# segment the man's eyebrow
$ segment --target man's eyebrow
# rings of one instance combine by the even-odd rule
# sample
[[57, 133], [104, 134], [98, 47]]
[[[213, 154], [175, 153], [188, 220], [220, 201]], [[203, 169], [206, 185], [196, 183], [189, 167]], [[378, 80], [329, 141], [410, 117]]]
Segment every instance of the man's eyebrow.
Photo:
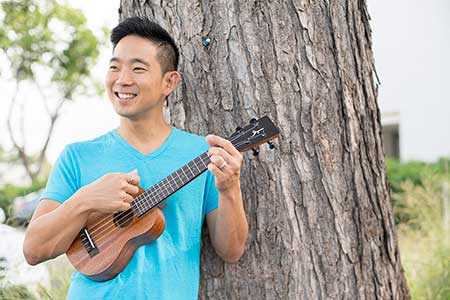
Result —
[[[146, 65], [148, 67], [150, 67], [149, 63], [144, 60], [140, 58], [133, 58], [128, 61], [132, 64], [133, 63], [140, 63]], [[110, 64], [112, 62], [119, 62], [122, 60], [116, 57], [112, 57], [110, 60]]]
[[140, 63], [146, 65], [148, 67], [150, 67], [149, 63], [142, 59], [138, 58], [134, 58], [129, 61], [132, 63]]

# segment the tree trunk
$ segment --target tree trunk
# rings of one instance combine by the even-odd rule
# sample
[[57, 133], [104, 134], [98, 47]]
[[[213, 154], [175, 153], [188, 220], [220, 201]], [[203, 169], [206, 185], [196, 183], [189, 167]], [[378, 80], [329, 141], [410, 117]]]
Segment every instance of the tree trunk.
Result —
[[[262, 146], [259, 157], [246, 156], [242, 172], [243, 195], [250, 228], [249, 238], [243, 258], [235, 265], [223, 263], [214, 253], [206, 237], [202, 253], [202, 271], [200, 299], [410, 299], [400, 261], [385, 167], [381, 137], [380, 113], [376, 101], [377, 89], [367, 6], [364, 0], [331, 1], [291, 0], [270, 1], [208, 0], [133, 1], [121, 0], [120, 18], [136, 15], [147, 16], [157, 21], [172, 34], [180, 48], [182, 81], [176, 92], [169, 100], [170, 119], [173, 125], [199, 134], [214, 133], [228, 137], [237, 126], [247, 124], [250, 118], [269, 115], [282, 131], [275, 152]], [[202, 42], [207, 39], [211, 40], [207, 46]]]

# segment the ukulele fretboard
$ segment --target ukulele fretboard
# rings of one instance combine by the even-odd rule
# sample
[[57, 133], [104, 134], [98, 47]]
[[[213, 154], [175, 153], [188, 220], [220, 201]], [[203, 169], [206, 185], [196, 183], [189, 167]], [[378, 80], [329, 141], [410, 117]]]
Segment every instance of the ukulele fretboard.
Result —
[[141, 216], [160, 203], [191, 181], [207, 170], [207, 166], [211, 162], [207, 152], [205, 152], [179, 169], [148, 189], [133, 200], [132, 207], [134, 214], [139, 217]]

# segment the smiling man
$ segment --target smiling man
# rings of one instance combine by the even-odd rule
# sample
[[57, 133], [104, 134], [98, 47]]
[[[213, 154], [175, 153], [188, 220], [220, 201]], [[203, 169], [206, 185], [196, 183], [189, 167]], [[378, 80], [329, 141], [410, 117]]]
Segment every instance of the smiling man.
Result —
[[201, 232], [203, 221], [206, 220], [213, 246], [218, 254], [226, 261], [235, 262], [242, 256], [247, 237], [248, 227], [243, 207], [240, 185], [241, 154], [225, 139], [212, 135], [201, 137], [170, 126], [163, 117], [163, 102], [179, 83], [180, 75], [177, 69], [179, 57], [177, 46], [167, 32], [158, 25], [144, 18], [127, 18], [112, 30], [111, 38], [114, 48], [105, 82], [108, 96], [115, 110], [120, 116], [120, 127], [92, 140], [68, 145], [60, 155], [52, 170], [46, 189], [29, 225], [24, 243], [24, 253], [28, 262], [33, 265], [65, 253], [92, 213], [112, 213], [128, 210], [139, 185], [147, 189], [207, 150], [211, 161], [206, 172], [167, 199], [167, 205], [163, 210], [166, 221], [166, 229], [156, 241], [138, 248], [124, 270], [112, 279], [104, 282], [96, 282], [75, 271], [67, 299], [198, 299]]

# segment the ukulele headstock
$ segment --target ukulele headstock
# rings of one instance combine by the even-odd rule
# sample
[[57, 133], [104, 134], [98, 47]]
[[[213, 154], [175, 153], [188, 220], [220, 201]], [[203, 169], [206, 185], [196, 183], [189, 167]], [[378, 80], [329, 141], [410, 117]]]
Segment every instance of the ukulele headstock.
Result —
[[235, 147], [235, 148], [241, 152], [244, 152], [253, 149], [253, 154], [256, 155], [259, 151], [255, 148], [264, 143], [268, 142], [270, 149], [274, 149], [274, 145], [270, 141], [274, 139], [279, 135], [280, 131], [273, 123], [267, 115], [259, 119], [252, 119], [248, 125], [242, 128], [238, 127], [235, 132], [231, 135], [229, 139]]

